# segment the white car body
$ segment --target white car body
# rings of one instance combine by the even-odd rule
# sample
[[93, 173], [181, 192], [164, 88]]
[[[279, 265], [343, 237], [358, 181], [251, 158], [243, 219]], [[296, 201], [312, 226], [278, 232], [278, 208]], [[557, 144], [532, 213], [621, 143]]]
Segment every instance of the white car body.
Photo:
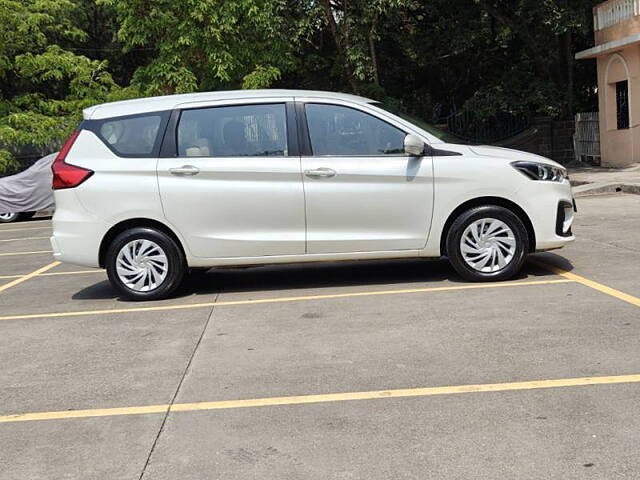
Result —
[[[119, 226], [145, 222], [165, 226], [179, 239], [189, 267], [409, 257], [440, 257], [443, 253], [443, 234], [460, 206], [491, 202], [512, 206], [525, 214], [532, 241], [529, 251], [560, 248], [575, 239], [569, 231], [573, 215], [566, 209], [564, 231], [558, 234], [557, 215], [559, 204], [572, 204], [573, 200], [568, 178], [558, 182], [533, 181], [510, 165], [515, 161], [533, 161], [562, 169], [560, 165], [546, 158], [514, 150], [449, 144], [415, 125], [376, 106], [368, 99], [339, 93], [267, 90], [203, 93], [140, 99], [95, 106], [84, 110], [84, 119], [90, 121], [154, 112], [167, 112], [218, 106], [288, 103], [295, 106], [311, 103], [344, 106], [373, 115], [408, 134], [417, 136], [430, 148], [425, 156], [318, 156], [308, 155], [216, 157], [157, 156], [145, 158], [122, 158], [90, 129], [81, 129], [65, 161], [96, 173], [76, 188], [57, 190], [52, 244], [56, 260], [91, 267], [104, 267], [104, 240]], [[171, 170], [197, 164], [198, 175], [176, 175]], [[326, 177], [307, 176], [307, 172], [330, 168], [336, 176]], [[168, 129], [176, 127], [170, 118]]]

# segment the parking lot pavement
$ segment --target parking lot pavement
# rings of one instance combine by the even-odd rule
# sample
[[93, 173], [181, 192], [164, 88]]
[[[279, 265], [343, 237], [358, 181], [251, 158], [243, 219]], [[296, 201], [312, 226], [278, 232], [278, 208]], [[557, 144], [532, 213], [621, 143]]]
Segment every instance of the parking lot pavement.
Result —
[[558, 254], [567, 259], [574, 265], [579, 274], [640, 297], [640, 195], [615, 195], [602, 197], [586, 197], [577, 199], [578, 212], [576, 232], [578, 236], [578, 242], [558, 252]]
[[491, 480], [505, 478], [532, 479], [637, 478], [637, 431], [640, 426], [637, 413], [637, 387], [616, 386], [590, 390], [564, 390], [537, 392], [516, 392], [410, 399], [278, 407], [247, 411], [203, 412], [190, 415], [172, 415], [144, 478], [169, 480], [178, 478], [186, 480], [208, 478], [243, 479], [249, 478], [364, 479], [430, 479], [467, 478]]
[[[39, 219], [35, 221], [6, 224], [0, 224], [0, 285], [14, 279], [9, 277], [29, 273], [53, 261], [50, 251], [51, 247], [48, 238], [51, 234], [51, 221], [47, 219]], [[42, 253], [31, 253], [33, 252], [44, 252]]]
[[103, 272], [69, 265], [54, 265], [48, 250], [49, 219], [0, 226], [0, 290], [0, 384], [0, 479], [93, 478], [97, 479], [308, 478], [316, 479], [463, 478], [640, 478], [640, 359], [637, 346], [640, 338], [640, 195], [578, 198], [577, 243], [561, 251], [535, 255], [520, 278], [501, 284], [468, 284], [459, 280], [445, 261], [406, 260], [212, 270], [191, 280], [177, 298], [153, 303], [128, 303], [116, 298]]

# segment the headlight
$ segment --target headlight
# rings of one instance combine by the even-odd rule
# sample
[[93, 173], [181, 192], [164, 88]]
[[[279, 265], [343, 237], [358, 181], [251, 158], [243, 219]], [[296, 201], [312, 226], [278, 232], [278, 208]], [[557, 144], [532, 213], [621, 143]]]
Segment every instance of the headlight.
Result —
[[526, 161], [519, 161], [511, 163], [513, 167], [528, 177], [533, 180], [557, 182], [561, 182], [568, 178], [566, 169], [551, 166], [546, 164]]

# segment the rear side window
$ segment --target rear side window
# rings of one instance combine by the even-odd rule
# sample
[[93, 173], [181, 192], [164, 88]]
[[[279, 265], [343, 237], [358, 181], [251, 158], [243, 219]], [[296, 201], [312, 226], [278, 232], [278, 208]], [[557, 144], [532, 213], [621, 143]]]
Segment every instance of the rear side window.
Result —
[[158, 142], [158, 135], [163, 118], [161, 114], [151, 114], [132, 117], [115, 118], [102, 121], [96, 127], [98, 136], [117, 154], [123, 156], [151, 156]]
[[260, 104], [183, 110], [177, 130], [178, 156], [183, 157], [232, 157], [255, 156], [284, 156], [288, 155], [285, 104]]

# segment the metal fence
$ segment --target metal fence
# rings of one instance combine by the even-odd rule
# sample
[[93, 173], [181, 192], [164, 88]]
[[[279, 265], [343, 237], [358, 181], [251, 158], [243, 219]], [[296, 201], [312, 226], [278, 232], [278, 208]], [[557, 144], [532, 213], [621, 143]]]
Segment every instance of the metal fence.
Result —
[[503, 112], [499, 112], [490, 117], [480, 117], [468, 112], [459, 112], [453, 114], [447, 118], [448, 130], [459, 138], [463, 139], [472, 144], [495, 143], [522, 133], [530, 126], [531, 120], [528, 114], [515, 114]]
[[601, 161], [599, 127], [599, 116], [598, 112], [583, 112], [575, 115], [575, 133], [573, 138], [574, 144], [575, 157], [577, 161], [594, 165], [600, 165]]

